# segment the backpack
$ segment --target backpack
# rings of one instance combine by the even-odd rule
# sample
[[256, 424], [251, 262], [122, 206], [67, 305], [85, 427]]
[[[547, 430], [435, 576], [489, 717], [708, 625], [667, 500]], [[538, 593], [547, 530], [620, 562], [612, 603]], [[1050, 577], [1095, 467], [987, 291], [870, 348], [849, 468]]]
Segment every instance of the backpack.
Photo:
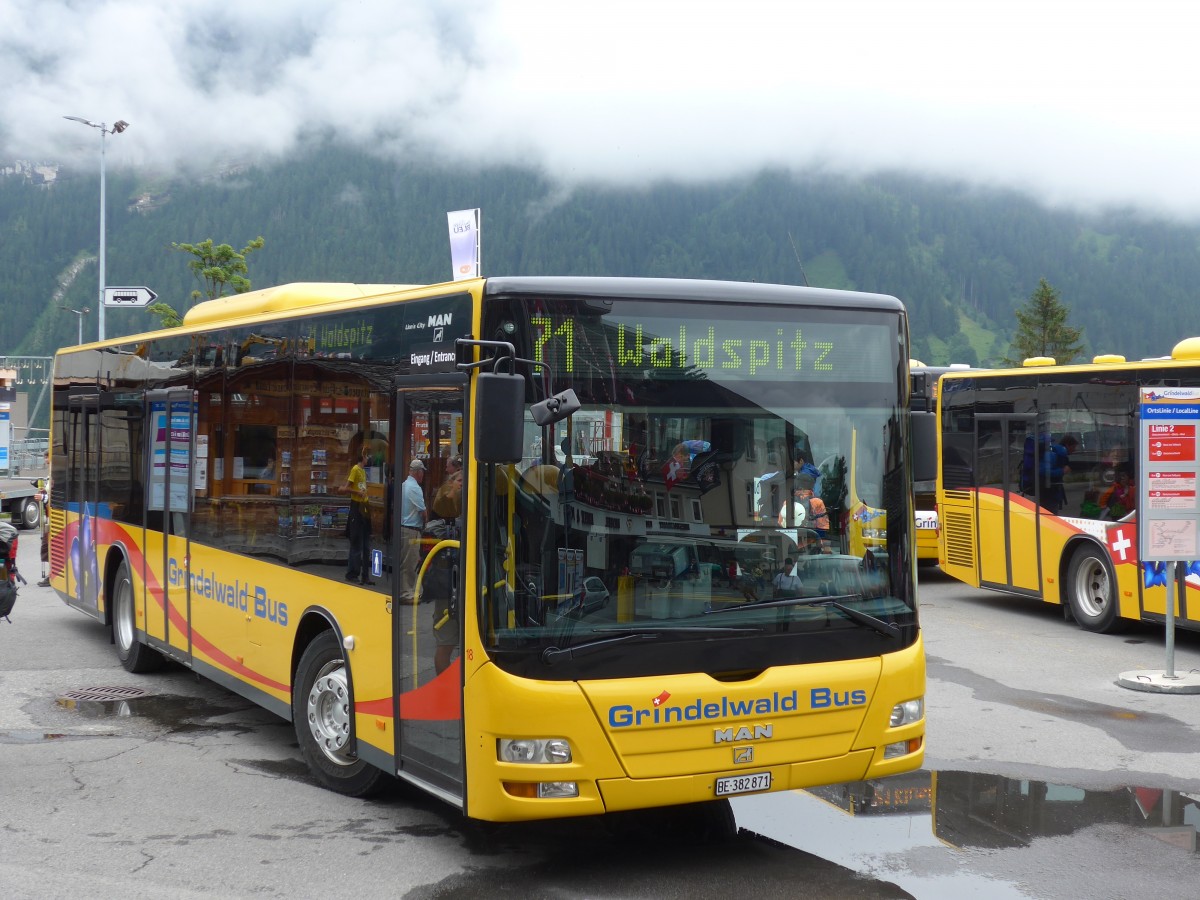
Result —
[[18, 535], [17, 529], [8, 523], [0, 523], [0, 618], [7, 619], [15, 604], [17, 593], [15, 559], [10, 557], [10, 552]]
[[15, 604], [17, 593], [16, 585], [6, 579], [0, 582], [0, 618], [7, 619]]
[[807, 527], [823, 532], [827, 531], [829, 527], [829, 519], [827, 510], [823, 501], [818, 496], [813, 496], [802, 501], [805, 505]]

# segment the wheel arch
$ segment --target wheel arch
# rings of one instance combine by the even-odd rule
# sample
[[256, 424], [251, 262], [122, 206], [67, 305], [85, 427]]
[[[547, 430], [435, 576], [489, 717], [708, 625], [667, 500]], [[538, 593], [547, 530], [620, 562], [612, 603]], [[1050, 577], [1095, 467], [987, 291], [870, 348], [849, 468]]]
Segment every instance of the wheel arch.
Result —
[[1082, 548], [1095, 551], [1104, 561], [1109, 570], [1110, 576], [1115, 577], [1115, 572], [1107, 545], [1089, 534], [1078, 534], [1069, 539], [1065, 545], [1059, 559], [1057, 576], [1058, 584], [1058, 595], [1057, 602], [1068, 610], [1070, 606], [1068, 592], [1070, 588], [1068, 584], [1068, 575], [1073, 559]]
[[[327, 608], [314, 606], [308, 608], [302, 613], [296, 631], [291, 655], [289, 679], [294, 694], [296, 687], [296, 678], [300, 661], [308, 647], [317, 636], [328, 631], [334, 634], [340, 647], [344, 649], [344, 633], [335, 616]], [[349, 659], [344, 655], [347, 683], [350, 689], [352, 698], [354, 695], [353, 672]], [[293, 707], [289, 703], [289, 710]]]
[[128, 565], [131, 575], [135, 575], [128, 550], [123, 544], [118, 542], [110, 546], [105, 557], [102, 579], [104, 609], [103, 610], [103, 621], [110, 629], [114, 626], [113, 617], [114, 613], [112, 599], [117, 575], [123, 563]]
[[[1134, 621], [1122, 614], [1120, 586], [1115, 565], [1107, 543], [1090, 536], [1081, 536], [1065, 544], [1063, 556], [1060, 581], [1060, 593], [1063, 599], [1063, 613], [1065, 618], [1087, 631], [1100, 634], [1119, 634], [1129, 629]], [[1093, 615], [1087, 610], [1077, 610], [1071, 593], [1075, 588], [1072, 571], [1076, 558], [1085, 551], [1094, 557], [1105, 569], [1109, 588], [1108, 607], [1099, 614]], [[1087, 619], [1080, 617], [1085, 614]]]

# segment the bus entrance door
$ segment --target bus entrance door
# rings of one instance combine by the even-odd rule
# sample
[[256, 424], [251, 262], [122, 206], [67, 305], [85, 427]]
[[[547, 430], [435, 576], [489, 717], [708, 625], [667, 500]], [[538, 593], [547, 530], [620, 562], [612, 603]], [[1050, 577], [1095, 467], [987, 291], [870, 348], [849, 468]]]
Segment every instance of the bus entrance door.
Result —
[[99, 501], [99, 395], [93, 393], [70, 396], [68, 403], [68, 420], [63, 442], [67, 453], [66, 509], [75, 519], [74, 525], [68, 524], [67, 534], [71, 539], [67, 542], [66, 589], [71, 604], [94, 616], [98, 615], [99, 571], [97, 552]]
[[[161, 576], [147, 578], [146, 629], [153, 645], [174, 659], [187, 662], [191, 656], [191, 632], [186, 623], [191, 621], [189, 565], [189, 540], [191, 513], [194, 494], [192, 473], [196, 408], [195, 393], [190, 390], [166, 390], [147, 393], [147, 409], [150, 420], [146, 435], [150, 471], [146, 486], [146, 510], [147, 522], [146, 561], [150, 571], [161, 566]], [[162, 534], [162, 547], [153, 547], [150, 534]]]
[[1030, 482], [1028, 474], [1023, 472], [1025, 440], [1035, 434], [1035, 421], [1032, 416], [981, 413], [976, 416], [976, 434], [978, 528], [980, 579], [983, 586], [1036, 593], [1040, 587], [1036, 505], [1036, 477]]
[[[464, 444], [464, 375], [406, 377], [397, 395], [392, 440], [395, 473], [391, 559], [398, 561], [399, 575], [393, 579], [393, 617], [397, 705], [397, 773], [461, 808], [464, 796], [462, 635], [463, 592], [462, 551], [463, 498], [470, 495], [461, 464]], [[419, 517], [407, 495], [419, 491], [426, 513]], [[415, 460], [421, 465], [412, 473]]]

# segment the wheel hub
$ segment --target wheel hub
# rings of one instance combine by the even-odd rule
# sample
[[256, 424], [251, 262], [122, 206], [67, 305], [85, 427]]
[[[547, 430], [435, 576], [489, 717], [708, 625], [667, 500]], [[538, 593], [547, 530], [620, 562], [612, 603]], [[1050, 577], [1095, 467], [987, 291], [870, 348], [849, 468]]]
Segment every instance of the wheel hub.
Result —
[[1098, 616], [1103, 612], [1107, 604], [1109, 587], [1107, 573], [1101, 564], [1093, 563], [1080, 568], [1076, 583], [1076, 595], [1081, 605], [1089, 615]]
[[350, 738], [351, 717], [348, 685], [343, 662], [338, 660], [326, 665], [315, 680], [307, 698], [307, 717], [310, 730], [314, 740], [328, 759], [340, 765], [350, 765], [356, 760], [347, 750]]

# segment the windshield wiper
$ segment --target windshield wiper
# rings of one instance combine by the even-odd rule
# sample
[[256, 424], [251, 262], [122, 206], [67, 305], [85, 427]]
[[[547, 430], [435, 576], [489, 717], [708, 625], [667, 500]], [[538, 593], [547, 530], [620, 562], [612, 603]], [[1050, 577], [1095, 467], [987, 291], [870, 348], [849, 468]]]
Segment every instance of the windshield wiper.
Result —
[[[541, 658], [546, 665], [551, 665], [564, 658], [572, 658], [576, 655], [588, 654], [615, 644], [641, 640], [650, 641], [657, 640], [665, 635], [685, 633], [702, 633], [706, 635], [717, 635], [739, 633], [750, 633], [762, 631], [757, 627], [711, 627], [699, 626], [665, 627], [660, 626], [649, 630], [628, 629], [618, 633], [613, 630], [608, 631], [612, 636], [602, 637], [561, 648], [556, 646], [547, 647], [542, 651]], [[591, 633], [606, 634], [603, 629], [593, 629]]]
[[798, 606], [821, 606], [832, 607], [857, 623], [870, 627], [888, 637], [898, 638], [901, 633], [901, 627], [865, 613], [848, 605], [844, 601], [862, 599], [856, 594], [843, 594], [809, 598], [793, 598], [765, 601], [756, 601], [705, 611], [705, 615], [719, 614], [753, 608], [782, 608]]

